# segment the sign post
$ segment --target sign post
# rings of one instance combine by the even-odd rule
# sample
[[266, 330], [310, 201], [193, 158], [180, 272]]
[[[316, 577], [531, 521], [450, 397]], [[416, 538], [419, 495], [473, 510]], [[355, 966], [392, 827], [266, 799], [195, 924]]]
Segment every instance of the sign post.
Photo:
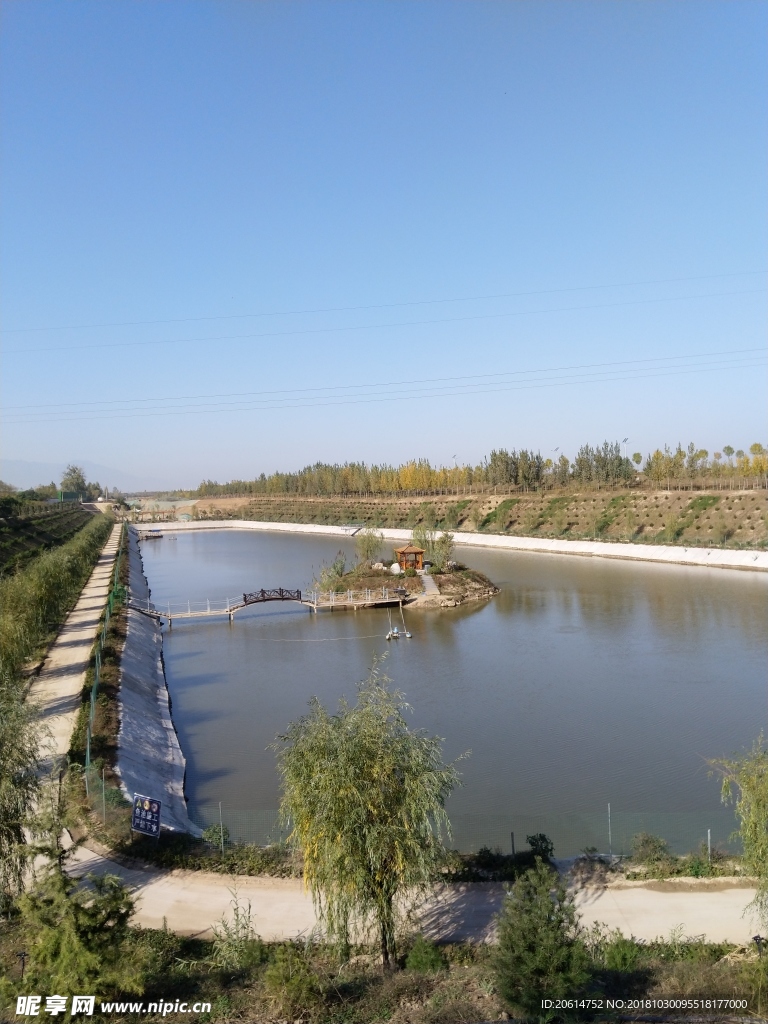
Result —
[[162, 804], [160, 800], [138, 794], [135, 794], [133, 800], [131, 824], [131, 829], [139, 833], [159, 839], [161, 811]]

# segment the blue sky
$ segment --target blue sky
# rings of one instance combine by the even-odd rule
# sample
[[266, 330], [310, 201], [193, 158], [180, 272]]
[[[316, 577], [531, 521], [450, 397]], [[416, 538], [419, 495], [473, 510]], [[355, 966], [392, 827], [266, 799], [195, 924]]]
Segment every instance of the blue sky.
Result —
[[299, 3], [33, 1], [3, 4], [0, 23], [3, 459], [51, 464], [78, 459], [100, 464], [148, 486], [181, 486], [327, 461], [478, 460], [493, 447], [532, 446], [544, 452], [628, 436], [631, 451], [692, 440], [710, 450], [765, 440], [766, 102], [766, 3], [746, 2]]

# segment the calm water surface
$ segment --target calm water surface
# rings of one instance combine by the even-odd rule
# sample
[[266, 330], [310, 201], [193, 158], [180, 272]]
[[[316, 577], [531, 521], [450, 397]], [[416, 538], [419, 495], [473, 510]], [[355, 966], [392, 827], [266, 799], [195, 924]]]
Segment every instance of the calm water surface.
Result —
[[[713, 842], [723, 843], [734, 826], [733, 811], [720, 805], [718, 783], [708, 775], [707, 760], [748, 747], [767, 723], [768, 577], [759, 574], [463, 548], [461, 557], [502, 587], [491, 602], [438, 611], [405, 611], [413, 640], [386, 643], [387, 611], [312, 614], [296, 605], [269, 605], [239, 613], [232, 626], [224, 619], [179, 623], [165, 635], [164, 654], [175, 722], [188, 765], [186, 789], [191, 811], [205, 821], [218, 815], [218, 801], [234, 833], [254, 837], [279, 802], [274, 753], [267, 747], [288, 722], [302, 715], [312, 694], [332, 707], [342, 694], [352, 697], [374, 654], [388, 653], [386, 671], [413, 707], [412, 724], [443, 736], [448, 759], [472, 751], [462, 766], [465, 785], [449, 800], [456, 846], [467, 849], [485, 844], [509, 849], [513, 829], [520, 847], [527, 832], [544, 830], [554, 837], [558, 855], [574, 853], [587, 844], [608, 849], [608, 803], [611, 807], [612, 849], [627, 849], [632, 834], [643, 828], [666, 835], [677, 849], [693, 848], [711, 827]], [[209, 599], [215, 603], [263, 586], [308, 587], [316, 570], [342, 547], [352, 556], [352, 543], [295, 535], [213, 531], [187, 534], [142, 545], [145, 570], [156, 606]]]

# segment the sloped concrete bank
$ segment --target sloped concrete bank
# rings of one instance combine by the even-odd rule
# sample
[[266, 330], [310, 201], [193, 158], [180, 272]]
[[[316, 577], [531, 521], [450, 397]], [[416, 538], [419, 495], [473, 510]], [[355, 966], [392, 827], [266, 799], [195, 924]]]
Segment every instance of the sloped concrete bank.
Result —
[[[456, 546], [484, 547], [499, 550], [593, 557], [750, 571], [768, 572], [768, 550], [707, 548], [591, 541], [579, 541], [455, 532], [453, 536]], [[356, 528], [342, 526], [261, 522], [246, 520], [223, 520], [163, 523], [161, 528], [163, 532], [185, 532], [199, 530], [233, 529], [299, 533], [323, 536], [351, 536]], [[386, 540], [401, 541], [410, 539], [411, 531], [385, 528], [380, 530]], [[140, 533], [158, 529], [158, 525], [142, 524], [133, 527]]]
[[[163, 663], [161, 626], [155, 619], [130, 608], [127, 612], [127, 635], [121, 661], [119, 700], [120, 706], [120, 725], [118, 737], [117, 771], [121, 779], [124, 794], [130, 800], [136, 792], [162, 799], [162, 824], [169, 829], [200, 835], [202, 831], [189, 820], [184, 790], [186, 763], [173, 723]], [[131, 600], [147, 607], [150, 593], [144, 574], [137, 533], [130, 527], [127, 533]]]

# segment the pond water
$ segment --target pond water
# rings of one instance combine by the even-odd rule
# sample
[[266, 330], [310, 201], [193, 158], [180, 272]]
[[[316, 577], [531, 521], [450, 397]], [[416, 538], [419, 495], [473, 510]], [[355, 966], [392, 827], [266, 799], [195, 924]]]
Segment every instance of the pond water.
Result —
[[[448, 802], [455, 847], [467, 850], [486, 845], [509, 851], [514, 831], [517, 849], [525, 847], [525, 834], [544, 830], [554, 839], [558, 856], [572, 855], [585, 846], [625, 853], [636, 831], [660, 833], [680, 852], [698, 846], [710, 829], [713, 844], [724, 846], [735, 824], [733, 809], [721, 806], [717, 780], [709, 775], [708, 759], [730, 755], [750, 745], [767, 723], [768, 576], [756, 573], [461, 548], [460, 558], [488, 575], [502, 590], [492, 601], [441, 610], [404, 611], [413, 640], [386, 643], [387, 611], [312, 613], [295, 604], [271, 604], [241, 611], [230, 625], [226, 618], [178, 622], [164, 636], [164, 655], [175, 723], [187, 761], [186, 790], [192, 816], [204, 823], [218, 819], [219, 807], [233, 835], [258, 841], [276, 837], [279, 792], [271, 741], [304, 711], [312, 694], [332, 708], [343, 693], [352, 698], [374, 655], [388, 654], [384, 669], [412, 706], [411, 723], [443, 737], [447, 760], [472, 751], [461, 765], [463, 785]], [[200, 531], [142, 544], [145, 570], [156, 607], [210, 599], [212, 604], [263, 587], [307, 587], [323, 563], [332, 561], [340, 546], [351, 558], [354, 543], [333, 538], [240, 531]]]

